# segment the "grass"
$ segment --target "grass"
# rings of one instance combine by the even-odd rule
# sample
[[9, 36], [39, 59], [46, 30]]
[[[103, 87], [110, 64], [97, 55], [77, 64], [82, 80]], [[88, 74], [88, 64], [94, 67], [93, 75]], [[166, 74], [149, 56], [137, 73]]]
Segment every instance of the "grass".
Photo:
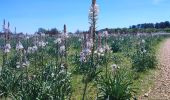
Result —
[[3, 55], [2, 51], [0, 51], [0, 71], [2, 67], [1, 68], [3, 61], [3, 57], [2, 59]]
[[[81, 75], [73, 75], [72, 77], [72, 81], [73, 91], [71, 100], [81, 100], [82, 98], [83, 91], [84, 87], [84, 85], [82, 81], [83, 76]], [[85, 98], [89, 100], [94, 100], [96, 96], [96, 89], [93, 82], [92, 82], [88, 84], [88, 90], [87, 88], [88, 97]]]
[[152, 70], [148, 70], [144, 72], [142, 72], [137, 74], [139, 78], [138, 79], [134, 81], [134, 87], [137, 87], [138, 88], [136, 92], [137, 92], [136, 97], [139, 97], [143, 95], [149, 91], [152, 87], [154, 84], [155, 76], [158, 74], [159, 70], [157, 69], [150, 69]]

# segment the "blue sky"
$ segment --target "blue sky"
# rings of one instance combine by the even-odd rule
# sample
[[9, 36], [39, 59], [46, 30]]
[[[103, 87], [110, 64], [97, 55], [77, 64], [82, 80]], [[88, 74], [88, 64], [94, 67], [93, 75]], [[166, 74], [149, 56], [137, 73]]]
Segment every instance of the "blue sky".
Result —
[[[22, 32], [33, 33], [40, 27], [46, 28], [47, 29], [56, 28], [60, 30], [62, 30], [64, 24], [68, 25], [67, 26], [68, 31], [75, 32], [77, 29], [82, 30], [87, 30], [89, 26], [88, 21], [88, 14], [89, 8], [91, 4], [91, 0], [0, 0], [0, 21], [2, 24], [4, 18], [11, 23], [10, 24], [11, 31], [14, 31], [14, 27], [16, 27], [18, 32]], [[100, 11], [98, 18], [98, 29], [107, 28], [128, 27], [133, 24], [154, 22], [166, 21], [170, 21], [170, 0], [97, 0], [97, 4], [99, 5]]]

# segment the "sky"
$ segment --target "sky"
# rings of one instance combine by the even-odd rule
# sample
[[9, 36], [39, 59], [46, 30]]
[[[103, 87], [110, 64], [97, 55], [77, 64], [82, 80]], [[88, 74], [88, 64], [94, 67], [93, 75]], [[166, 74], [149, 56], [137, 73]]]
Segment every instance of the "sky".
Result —
[[[91, 0], [0, 0], [0, 24], [2, 23], [3, 25], [3, 19], [10, 22], [10, 27], [11, 31], [14, 31], [14, 27], [16, 27], [17, 31], [18, 32], [22, 32], [32, 34], [36, 31], [41, 27], [47, 29], [56, 28], [60, 30], [63, 30], [63, 25], [66, 24], [67, 26], [67, 31], [72, 32], [79, 30], [81, 31], [88, 30], [89, 26], [88, 19], [88, 14], [91, 3]], [[119, 28], [128, 27], [131, 25], [143, 23], [154, 23], [164, 21], [170, 21], [170, 0], [97, 0], [97, 5], [98, 3], [100, 11], [99, 14], [97, 24], [97, 29], [110, 28]], [[0, 31], [2, 31], [2, 28], [0, 28]]]

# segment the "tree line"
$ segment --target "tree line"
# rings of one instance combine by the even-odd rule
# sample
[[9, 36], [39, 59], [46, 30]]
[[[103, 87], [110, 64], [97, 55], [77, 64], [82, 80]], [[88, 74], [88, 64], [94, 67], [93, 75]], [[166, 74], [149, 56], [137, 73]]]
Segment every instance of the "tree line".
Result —
[[168, 21], [164, 21], [166, 22], [154, 23], [145, 23], [141, 24], [133, 25], [128, 28], [111, 28], [109, 29], [105, 28], [107, 29], [102, 29], [100, 30], [101, 32], [107, 30], [109, 30], [107, 31], [111, 34], [130, 34], [145, 33], [152, 33], [163, 32], [170, 33], [170, 22]]
[[[108, 28], [102, 29], [96, 32], [102, 32], [107, 30], [109, 34], [130, 34], [145, 33], [149, 33], [164, 32], [170, 33], [170, 22], [168, 21], [164, 21], [166, 22], [154, 23], [145, 23], [141, 24], [133, 25], [128, 28]], [[47, 29], [43, 28], [38, 28], [38, 31], [34, 33], [43, 33], [47, 34], [51, 36], [58, 34], [60, 34], [63, 32], [61, 31], [56, 28]], [[77, 30], [77, 31], [73, 33], [77, 34], [86, 33], [89, 31], [82, 31]], [[1, 32], [0, 31], [0, 36], [1, 36], [5, 33]], [[22, 32], [18, 33], [17, 34], [25, 34]], [[10, 34], [16, 34], [14, 33], [10, 32]], [[69, 32], [69, 34], [74, 34], [70, 32]]]
[[135, 28], [142, 29], [152, 28], [161, 29], [170, 28], [170, 22], [168, 21], [164, 21], [166, 22], [154, 23], [145, 23], [141, 24], [133, 25], [128, 28], [132, 29], [131, 28], [133, 29]]

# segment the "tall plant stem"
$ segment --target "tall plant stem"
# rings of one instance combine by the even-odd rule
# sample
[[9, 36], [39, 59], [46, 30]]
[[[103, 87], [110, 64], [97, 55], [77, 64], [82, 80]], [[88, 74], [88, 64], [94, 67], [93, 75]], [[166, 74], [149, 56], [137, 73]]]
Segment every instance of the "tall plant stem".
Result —
[[88, 82], [85, 82], [84, 91], [83, 92], [83, 96], [82, 100], [85, 100], [86, 93], [88, 84]]
[[108, 64], [107, 57], [107, 53], [105, 53], [106, 55], [104, 56], [106, 56], [105, 60], [106, 66], [106, 79], [108, 75]]
[[58, 58], [59, 54], [58, 50], [59, 52], [59, 47], [58, 49], [59, 45], [57, 42], [56, 49], [56, 68], [58, 64]]

